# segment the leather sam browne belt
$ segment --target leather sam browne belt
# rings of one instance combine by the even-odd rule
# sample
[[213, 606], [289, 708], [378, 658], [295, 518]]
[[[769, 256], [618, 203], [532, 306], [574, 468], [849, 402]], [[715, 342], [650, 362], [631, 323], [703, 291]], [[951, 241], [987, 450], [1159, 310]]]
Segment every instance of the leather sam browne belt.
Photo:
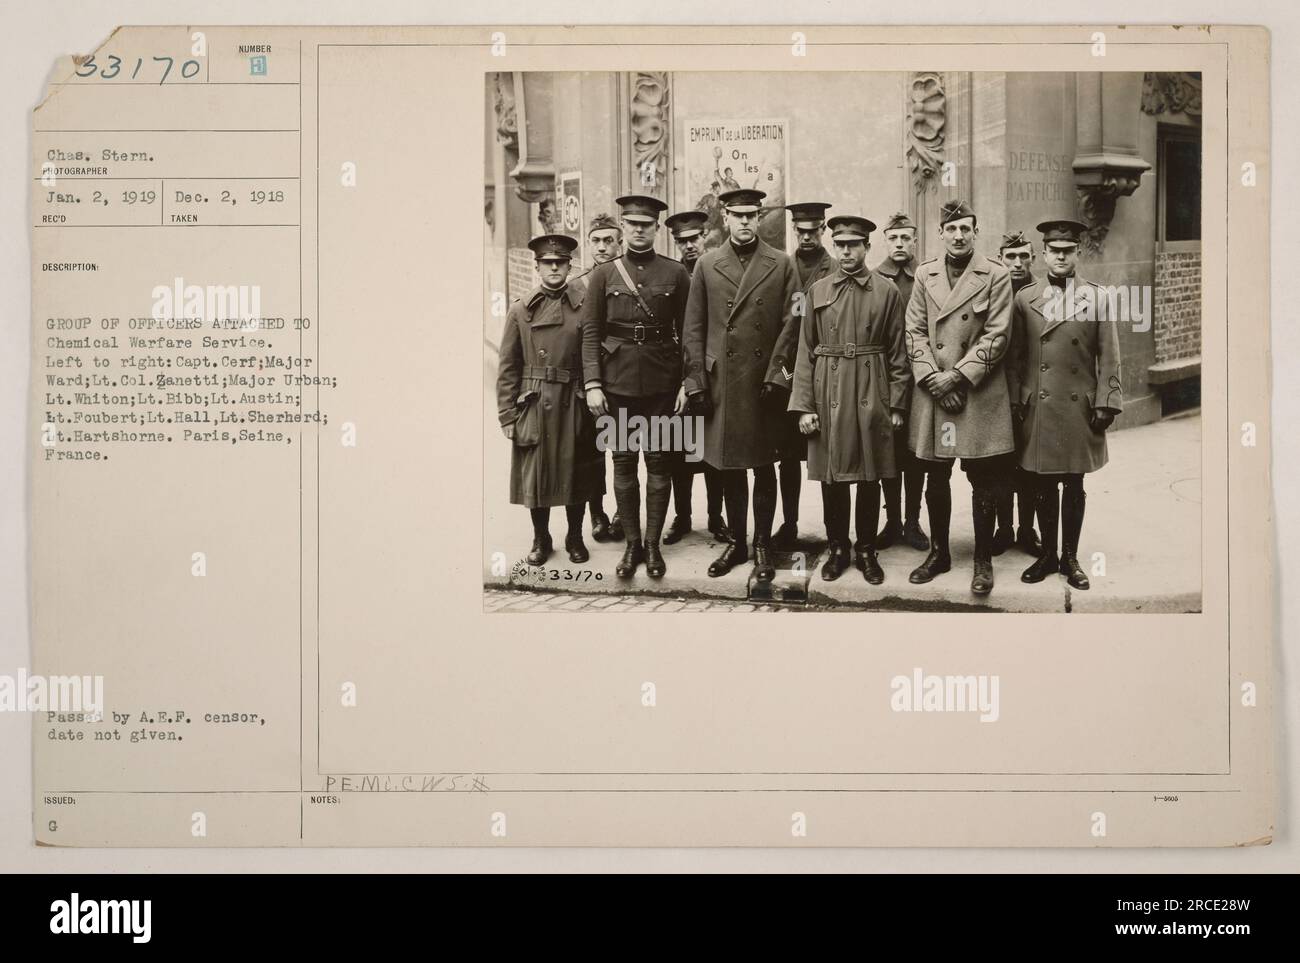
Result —
[[543, 366], [525, 365], [523, 372], [524, 378], [567, 384], [574, 380], [573, 372], [568, 368], [552, 366]]
[[605, 323], [605, 335], [619, 339], [639, 343], [647, 342], [658, 343], [675, 341], [675, 331], [660, 325], [631, 324], [610, 321]]
[[819, 344], [815, 346], [814, 355], [850, 358], [861, 355], [884, 354], [886, 349], [884, 345], [877, 344], [857, 345], [853, 343], [846, 343], [837, 345]]

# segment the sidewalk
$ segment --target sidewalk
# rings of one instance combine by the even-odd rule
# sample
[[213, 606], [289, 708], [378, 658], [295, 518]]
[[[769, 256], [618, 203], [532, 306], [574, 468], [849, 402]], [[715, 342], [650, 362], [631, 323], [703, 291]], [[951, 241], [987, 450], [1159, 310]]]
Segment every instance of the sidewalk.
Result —
[[[886, 578], [882, 586], [869, 586], [853, 568], [834, 582], [822, 582], [819, 572], [825, 541], [819, 485], [803, 480], [799, 521], [802, 574], [796, 557], [779, 556], [774, 599], [803, 608], [839, 607], [864, 610], [1066, 612], [1197, 612], [1201, 604], [1201, 420], [1196, 413], [1110, 434], [1110, 461], [1104, 469], [1085, 478], [1088, 501], [1079, 557], [1092, 582], [1090, 591], [1072, 591], [1061, 575], [1030, 586], [1018, 578], [1033, 559], [1014, 548], [994, 559], [995, 585], [992, 595], [980, 600], [969, 592], [973, 543], [969, 484], [960, 469], [953, 472], [952, 571], [925, 585], [911, 585], [907, 576], [925, 555], [901, 544], [878, 554]], [[613, 575], [623, 544], [597, 543], [591, 538], [589, 517], [583, 532], [592, 559], [582, 567], [572, 565], [563, 551], [564, 511], [553, 509], [551, 527], [557, 550], [542, 572], [521, 562], [532, 541], [527, 510], [508, 504], [509, 444], [492, 423], [484, 431], [485, 586], [680, 600], [716, 599], [763, 604], [774, 600], [761, 584], [751, 590], [749, 564], [716, 579], [707, 577], [708, 563], [722, 550], [705, 531], [705, 492], [702, 476], [694, 481], [693, 518], [697, 530], [675, 545], [663, 547], [668, 573], [658, 581], [645, 576], [643, 568], [626, 582]], [[1104, 553], [1105, 575], [1093, 574], [1095, 553]], [[614, 514], [612, 491], [605, 496], [606, 512]], [[930, 528], [922, 505], [922, 528]]]

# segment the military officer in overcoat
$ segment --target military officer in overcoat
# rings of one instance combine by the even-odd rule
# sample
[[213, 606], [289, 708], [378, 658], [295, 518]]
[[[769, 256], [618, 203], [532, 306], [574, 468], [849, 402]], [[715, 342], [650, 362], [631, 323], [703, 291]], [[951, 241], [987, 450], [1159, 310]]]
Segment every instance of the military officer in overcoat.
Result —
[[726, 242], [703, 255], [693, 274], [684, 332], [686, 364], [685, 385], [693, 410], [704, 415], [703, 460], [724, 472], [724, 498], [733, 541], [709, 567], [709, 575], [717, 578], [748, 559], [747, 543], [749, 496], [747, 470], [754, 476], [754, 578], [767, 582], [776, 575], [770, 549], [777, 494], [775, 462], [780, 457], [781, 427], [786, 415], [800, 319], [792, 313], [799, 279], [789, 256], [759, 240], [757, 226], [765, 193], [754, 188], [726, 191], [719, 196], [729, 236]]
[[[622, 256], [622, 231], [618, 221], [608, 213], [600, 212], [593, 216], [588, 227], [587, 239], [593, 265], [598, 265]], [[590, 502], [590, 512], [592, 527], [592, 536], [597, 542], [623, 541], [624, 535], [617, 507], [612, 521], [603, 509], [603, 497], [598, 495]], [[600, 451], [602, 482], [605, 477], [605, 453]], [[605, 490], [602, 484], [601, 493]]]
[[[676, 516], [662, 538], [665, 544], [674, 544], [692, 530], [692, 492], [694, 475], [698, 472], [704, 474], [707, 508], [707, 531], [720, 542], [727, 542], [731, 537], [723, 519], [723, 485], [721, 475], [714, 469], [703, 462], [690, 462], [682, 459], [673, 474], [673, 498]], [[690, 275], [704, 252], [704, 233], [709, 217], [708, 211], [688, 210], [670, 215], [664, 222], [672, 234], [682, 263]]]
[[[807, 313], [812, 284], [834, 273], [836, 265], [823, 243], [826, 212], [832, 205], [828, 203], [808, 201], [787, 205], [796, 237], [796, 245], [793, 258], [803, 299], [799, 314], [800, 320]], [[803, 466], [808, 457], [808, 440], [798, 428], [797, 416], [790, 414], [782, 426], [784, 437], [780, 443], [781, 451], [778, 474], [782, 511], [782, 523], [773, 535], [772, 545], [781, 550], [794, 550], [798, 537], [799, 507]]]
[[[1043, 257], [1048, 273], [1044, 283], [1024, 287], [1014, 301], [1014, 355], [1016, 416], [1023, 421], [1024, 442], [1018, 464], [1034, 475], [1037, 491], [1036, 508], [1041, 528], [1042, 554], [1022, 575], [1023, 580], [1034, 584], [1059, 571], [1074, 589], [1087, 590], [1091, 585], [1077, 558], [1086, 498], [1082, 476], [1102, 468], [1108, 460], [1106, 432], [1122, 408], [1118, 327], [1104, 289], [1076, 275], [1080, 237], [1087, 227], [1072, 219], [1057, 219], [1038, 224], [1044, 243]], [[1059, 561], [1056, 554], [1058, 511], [1061, 531], [1061, 551]]]
[[880, 479], [896, 476], [894, 433], [902, 428], [912, 386], [904, 335], [904, 303], [894, 283], [865, 267], [865, 262], [875, 224], [863, 216], [841, 215], [829, 220], [838, 266], [835, 273], [812, 284], [810, 310], [802, 317], [790, 411], [798, 413], [800, 430], [809, 437], [808, 476], [821, 482], [829, 548], [821, 574], [824, 580], [836, 580], [849, 566], [850, 485], [857, 483], [856, 535], [853, 560], [870, 584], [878, 584], [885, 579], [874, 549], [880, 502]]
[[[590, 275], [583, 311], [583, 365], [587, 404], [593, 416], [614, 418], [613, 424], [627, 425], [636, 417], [650, 421], [679, 414], [684, 404], [680, 336], [691, 277], [680, 262], [656, 253], [653, 246], [664, 202], [651, 196], [631, 195], [618, 198], [627, 254], [597, 266]], [[615, 571], [619, 577], [630, 578], [644, 560], [647, 574], [656, 579], [667, 571], [659, 543], [671, 495], [671, 473], [682, 452], [651, 450], [657, 445], [646, 445], [645, 529], [642, 541], [640, 483], [638, 477], [638, 439], [622, 439], [613, 453], [615, 498], [626, 539], [626, 550]]]
[[585, 292], [581, 281], [567, 282], [576, 239], [563, 235], [544, 235], [530, 241], [541, 283], [523, 299], [515, 301], [507, 315], [501, 345], [497, 386], [499, 422], [506, 437], [512, 441], [510, 501], [530, 508], [535, 538], [526, 561], [542, 566], [554, 551], [548, 525], [551, 507], [565, 505], [568, 527], [564, 546], [572, 563], [588, 562], [589, 555], [581, 534], [585, 503], [604, 491], [603, 464], [596, 446], [595, 427], [583, 399], [580, 312]]
[[[920, 510], [926, 476], [910, 451], [907, 425], [895, 433], [895, 462], [899, 470], [896, 476], [881, 481], [887, 521], [876, 537], [876, 549], [887, 549], [900, 540], [919, 551], [927, 551], [931, 544], [920, 524]], [[886, 259], [876, 268], [876, 272], [892, 281], [899, 289], [905, 307], [910, 299], [915, 276], [916, 225], [906, 213], [898, 212], [891, 216], [882, 232], [887, 254]]]
[[1011, 288], [1008, 272], [997, 260], [976, 255], [974, 243], [978, 232], [976, 215], [964, 201], [954, 200], [942, 205], [940, 235], [946, 255], [925, 261], [919, 267], [907, 311], [908, 350], [915, 381], [910, 419], [910, 446], [928, 476], [926, 498], [931, 524], [932, 549], [924, 562], [909, 575], [913, 583], [925, 583], [952, 567], [948, 536], [951, 516], [950, 480], [953, 461], [959, 456], [972, 487], [972, 509], [975, 540], [972, 593], [985, 596], [993, 590], [992, 545], [998, 487], [1004, 484], [1014, 447], [1007, 377], [1003, 366], [1011, 328]]
[[[997, 525], [993, 541], [993, 555], [999, 555], [1013, 544], [1036, 559], [1041, 553], [1041, 543], [1033, 527], [1036, 495], [1033, 477], [1015, 463], [1009, 482], [998, 494]], [[1004, 234], [999, 249], [999, 260], [1007, 267], [1012, 286], [1013, 304], [1016, 293], [1035, 282], [1032, 272], [1033, 244], [1020, 230]], [[1016, 355], [1014, 312], [1012, 342], [1005, 367], [1007, 371], [1014, 415], [1017, 395], [1011, 380], [1016, 376], [1016, 366], [1011, 363]], [[1013, 425], [1018, 451], [1022, 447], [1023, 439], [1020, 422], [1013, 417]], [[1017, 500], [1019, 508], [1019, 529], [1014, 528]]]

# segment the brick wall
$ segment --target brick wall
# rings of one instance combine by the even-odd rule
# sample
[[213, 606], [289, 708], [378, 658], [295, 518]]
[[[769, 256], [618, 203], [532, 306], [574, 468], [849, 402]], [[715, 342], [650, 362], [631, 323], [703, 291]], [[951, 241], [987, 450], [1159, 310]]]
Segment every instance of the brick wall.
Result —
[[1200, 355], [1201, 351], [1201, 255], [1198, 251], [1197, 252], [1157, 253], [1155, 257], [1154, 318], [1155, 359], [1156, 363]]

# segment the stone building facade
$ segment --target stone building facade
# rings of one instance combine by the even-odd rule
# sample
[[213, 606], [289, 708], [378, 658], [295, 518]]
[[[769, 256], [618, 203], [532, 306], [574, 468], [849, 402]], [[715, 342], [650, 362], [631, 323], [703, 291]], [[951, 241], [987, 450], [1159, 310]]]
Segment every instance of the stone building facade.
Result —
[[[1200, 76], [1175, 73], [1056, 73], [923, 71], [719, 73], [713, 72], [501, 73], [488, 76], [485, 94], [485, 335], [490, 348], [501, 320], [492, 316], [493, 294], [515, 297], [534, 282], [527, 239], [543, 229], [572, 233], [584, 241], [576, 274], [586, 268], [585, 225], [596, 212], [614, 212], [613, 198], [631, 192], [659, 195], [674, 211], [702, 205], [697, 187], [687, 183], [687, 132], [706, 120], [766, 122], [778, 118], [786, 141], [782, 198], [828, 200], [836, 211], [862, 213], [881, 223], [894, 211], [907, 210], [920, 226], [920, 257], [939, 254], [938, 208], [952, 196], [968, 199], [979, 216], [979, 251], [996, 256], [1000, 234], [1055, 216], [1075, 216], [1089, 226], [1079, 270], [1093, 281], [1130, 288], [1138, 311], [1148, 291], [1147, 312], [1121, 329], [1126, 409], [1118, 427], [1150, 422], [1199, 402], [1200, 306]], [[660, 250], [674, 254], [667, 232], [662, 232]], [[730, 176], [748, 187], [742, 165]]]

